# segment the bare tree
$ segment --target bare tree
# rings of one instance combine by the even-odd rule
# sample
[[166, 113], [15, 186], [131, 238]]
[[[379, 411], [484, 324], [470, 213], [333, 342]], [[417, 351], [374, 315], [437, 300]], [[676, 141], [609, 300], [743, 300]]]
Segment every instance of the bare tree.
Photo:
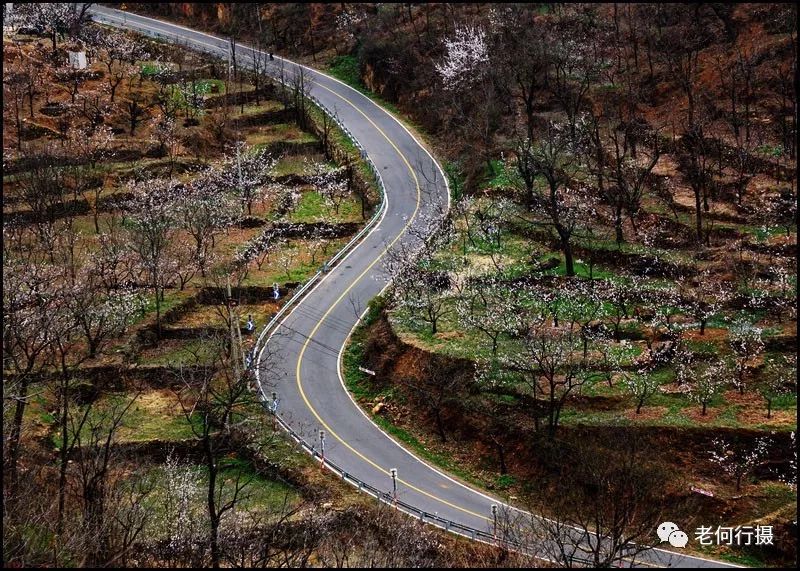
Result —
[[190, 370], [181, 368], [179, 375], [183, 387], [178, 397], [184, 414], [203, 450], [203, 463], [207, 471], [207, 486], [206, 499], [209, 524], [209, 542], [212, 567], [219, 568], [222, 560], [222, 553], [220, 545], [220, 528], [223, 517], [237, 506], [246, 496], [247, 490], [256, 475], [234, 467], [226, 466], [226, 457], [236, 450], [236, 431], [246, 426], [248, 408], [255, 403], [255, 396], [250, 389], [250, 371], [242, 371], [240, 346], [226, 355], [224, 348], [227, 343], [223, 336], [206, 340], [206, 344], [212, 354], [211, 362], [197, 354]]
[[572, 236], [580, 221], [589, 217], [592, 209], [588, 194], [583, 186], [573, 181], [577, 162], [575, 139], [570, 137], [564, 126], [550, 123], [539, 145], [521, 148], [526, 153], [516, 159], [527, 162], [528, 169], [533, 176], [542, 176], [548, 185], [544, 191], [534, 187], [535, 194], [533, 212], [541, 217], [533, 223], [553, 228], [556, 232], [562, 252], [565, 259], [566, 275], [575, 276]]
[[116, 481], [115, 470], [120, 459], [115, 447], [117, 435], [126, 415], [137, 398], [137, 394], [131, 398], [118, 400], [112, 397], [107, 404], [99, 406], [90, 403], [79, 407], [70, 407], [68, 414], [70, 421], [69, 437], [73, 442], [70, 448], [75, 451], [72, 470], [75, 474], [82, 502], [83, 522], [82, 526], [89, 539], [84, 557], [85, 564], [103, 566], [115, 561], [129, 557], [134, 543], [144, 527], [148, 517], [141, 502], [153, 489], [142, 480], [133, 479], [129, 496], [116, 487], [123, 485]]
[[[650, 174], [657, 163], [661, 154], [658, 133], [650, 134], [648, 139], [652, 145], [652, 150], [642, 149], [638, 142], [643, 137], [635, 119], [622, 123], [621, 118], [613, 121], [594, 118], [595, 125], [591, 138], [594, 148], [595, 163], [594, 167], [598, 180], [598, 188], [602, 197], [611, 206], [618, 247], [624, 242], [623, 227], [623, 212], [627, 214], [634, 231], [638, 232], [636, 221], [641, 209], [641, 204]], [[610, 152], [606, 150], [610, 145]]]
[[533, 520], [523, 519], [524, 525], [512, 525], [510, 529], [534, 546], [537, 552], [567, 568], [590, 566], [600, 568], [634, 563], [640, 554], [649, 550], [654, 527], [661, 521], [666, 482], [670, 476], [663, 467], [653, 462], [644, 462], [642, 456], [644, 443], [634, 436], [628, 435], [608, 448], [602, 447], [592, 440], [565, 447], [561, 454], [568, 456], [571, 469], [552, 479], [552, 487], [546, 493], [543, 485], [532, 512], [538, 508], [547, 515]]
[[[8, 469], [12, 487], [16, 482], [20, 447], [25, 410], [31, 398], [29, 391], [35, 376], [50, 364], [50, 346], [52, 342], [52, 327], [55, 315], [53, 310], [58, 301], [53, 283], [56, 278], [56, 270], [43, 264], [34, 257], [31, 249], [22, 249], [13, 257], [4, 255], [3, 270], [3, 370], [11, 373], [4, 383], [3, 396], [4, 428], [8, 430], [7, 448], [4, 457], [4, 464]], [[13, 415], [7, 408], [10, 404], [13, 409]], [[10, 415], [11, 419], [10, 426], [6, 421]]]
[[426, 361], [423, 367], [412, 374], [405, 377], [404, 382], [410, 388], [418, 403], [434, 419], [438, 435], [442, 442], [446, 442], [447, 438], [443, 414], [447, 408], [460, 400], [460, 395], [466, 388], [466, 379], [458, 375], [459, 367], [454, 363], [443, 357], [434, 355], [431, 359]]
[[579, 333], [574, 324], [567, 324], [557, 328], [538, 317], [528, 320], [527, 330], [521, 341], [519, 351], [511, 351], [500, 359], [503, 368], [517, 376], [525, 388], [528, 402], [528, 413], [533, 417], [536, 429], [539, 430], [541, 418], [545, 419], [549, 439], [555, 438], [562, 411], [569, 398], [591, 379], [587, 372], [585, 365], [579, 357], [580, 345]]

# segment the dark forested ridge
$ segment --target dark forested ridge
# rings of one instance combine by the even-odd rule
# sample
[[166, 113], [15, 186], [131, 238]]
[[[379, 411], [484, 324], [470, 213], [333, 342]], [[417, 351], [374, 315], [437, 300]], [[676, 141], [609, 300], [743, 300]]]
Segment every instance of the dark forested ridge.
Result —
[[[517, 131], [535, 127], [549, 111], [577, 116], [584, 112], [601, 113], [603, 107], [616, 107], [625, 122], [642, 122], [669, 135], [679, 136], [691, 125], [703, 124], [706, 136], [720, 137], [736, 151], [740, 132], [747, 144], [777, 146], [791, 159], [796, 154], [796, 7], [792, 4], [521, 4], [214, 4], [162, 3], [158, 4], [128, 4], [130, 9], [183, 20], [220, 33], [255, 39], [281, 53], [329, 66], [392, 102], [443, 141], [451, 151], [498, 155]], [[445, 54], [445, 40], [456, 37], [462, 27], [483, 33], [486, 52], [479, 69], [469, 70], [470, 83], [457, 90], [452, 79], [439, 74], [434, 64]]]

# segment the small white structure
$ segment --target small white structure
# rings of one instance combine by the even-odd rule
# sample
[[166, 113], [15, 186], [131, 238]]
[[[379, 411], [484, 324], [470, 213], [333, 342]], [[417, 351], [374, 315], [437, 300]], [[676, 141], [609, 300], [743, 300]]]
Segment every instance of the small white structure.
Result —
[[14, 5], [13, 3], [4, 3], [3, 10], [3, 31], [13, 32], [17, 27], [15, 22]]
[[84, 51], [68, 51], [69, 63], [72, 68], [81, 70], [86, 69], [87, 65], [86, 52]]

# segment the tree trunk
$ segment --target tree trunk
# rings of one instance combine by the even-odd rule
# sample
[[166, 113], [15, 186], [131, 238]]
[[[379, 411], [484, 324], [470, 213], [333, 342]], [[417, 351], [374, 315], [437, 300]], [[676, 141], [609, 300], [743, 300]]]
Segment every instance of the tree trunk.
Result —
[[24, 374], [19, 396], [15, 406], [15, 412], [10, 437], [9, 451], [10, 465], [10, 481], [12, 485], [16, 482], [17, 474], [17, 465], [19, 454], [21, 435], [21, 428], [23, 420], [29, 383], [27, 374]]
[[619, 249], [624, 241], [623, 229], [622, 224], [622, 208], [620, 204], [615, 207], [615, 217], [614, 221], [616, 238], [616, 242]]
[[206, 434], [204, 440], [204, 447], [209, 475], [207, 495], [207, 505], [209, 514], [210, 526], [209, 536], [212, 564], [212, 568], [216, 569], [220, 568], [220, 556], [218, 538], [220, 518], [216, 508], [215, 495], [216, 487], [217, 469], [210, 440], [211, 436]]
[[161, 301], [158, 288], [159, 287], [155, 286], [155, 294], [156, 316], [156, 325], [157, 339], [160, 340], [162, 335], [161, 324]]
[[562, 236], [561, 241], [562, 245], [562, 249], [565, 259], [566, 275], [571, 277], [575, 275], [573, 253], [569, 237]]
[[702, 221], [702, 213], [701, 194], [701, 190], [698, 188], [693, 188], [695, 199], [696, 221], [696, 226], [697, 242], [701, 244], [703, 242]]
[[93, 218], [96, 234], [100, 234], [99, 222], [99, 218], [98, 203], [99, 197], [96, 196], [93, 211]]
[[59, 488], [58, 495], [57, 535], [61, 536], [63, 529], [63, 523], [65, 506], [66, 484], [66, 475], [68, 463], [68, 379], [62, 378], [62, 396], [60, 424], [62, 441], [60, 451]]

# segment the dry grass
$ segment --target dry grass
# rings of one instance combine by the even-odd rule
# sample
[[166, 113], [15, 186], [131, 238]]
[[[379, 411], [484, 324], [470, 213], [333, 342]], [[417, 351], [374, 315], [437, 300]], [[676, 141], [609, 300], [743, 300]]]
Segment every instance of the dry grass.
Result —
[[668, 407], [658, 406], [643, 406], [639, 414], [636, 414], [635, 407], [632, 408], [626, 411], [624, 417], [632, 421], [648, 424], [654, 421], [660, 421], [668, 411]]

